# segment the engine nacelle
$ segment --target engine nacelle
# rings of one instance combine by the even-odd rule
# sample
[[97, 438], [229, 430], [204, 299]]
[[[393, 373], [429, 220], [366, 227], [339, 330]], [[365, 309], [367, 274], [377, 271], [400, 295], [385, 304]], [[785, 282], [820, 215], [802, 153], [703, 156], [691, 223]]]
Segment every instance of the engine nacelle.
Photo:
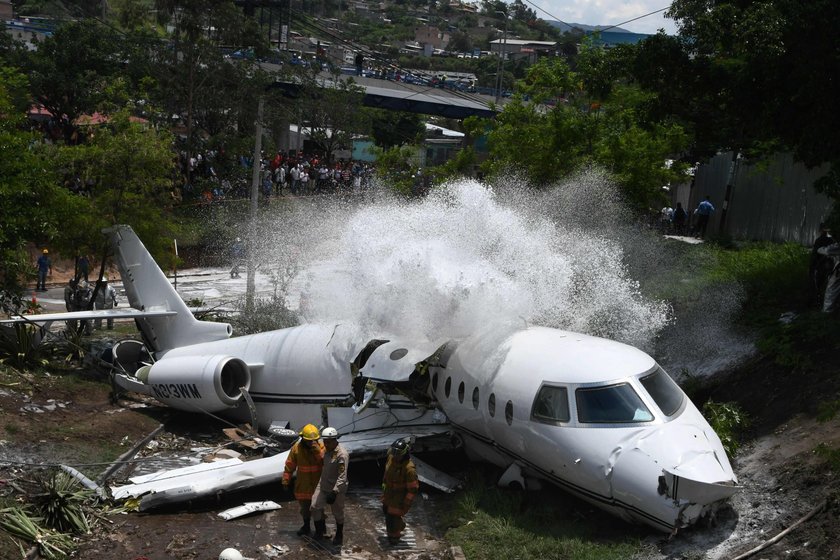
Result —
[[186, 356], [161, 359], [144, 372], [138, 372], [138, 378], [150, 388], [150, 394], [163, 403], [178, 409], [194, 411], [201, 410], [212, 412], [220, 411], [236, 406], [243, 397], [240, 388], [249, 388], [251, 380], [250, 371], [246, 363], [238, 358], [220, 355]]

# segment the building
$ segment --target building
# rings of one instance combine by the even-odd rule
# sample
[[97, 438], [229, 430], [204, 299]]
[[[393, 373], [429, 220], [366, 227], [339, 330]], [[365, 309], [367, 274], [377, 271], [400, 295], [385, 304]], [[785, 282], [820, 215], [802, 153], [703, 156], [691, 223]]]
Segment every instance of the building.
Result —
[[461, 149], [465, 135], [463, 133], [427, 123], [425, 124], [426, 132], [423, 147], [425, 151], [423, 155], [422, 163], [422, 167], [442, 165], [448, 161]]
[[415, 41], [423, 46], [430, 45], [434, 49], [445, 49], [450, 41], [450, 35], [447, 31], [442, 31], [435, 26], [425, 26], [415, 29]]
[[10, 0], [0, 0], [0, 20], [4, 21], [6, 20], [10, 20], [14, 18], [14, 13], [13, 6]]
[[[27, 49], [32, 50], [36, 49], [36, 43], [52, 35], [56, 23], [52, 20], [44, 18], [24, 18], [20, 19], [8, 19], [4, 21], [6, 33], [16, 41], [24, 44]], [[0, 0], [0, 9], [2, 9], [5, 0]]]
[[518, 60], [526, 57], [530, 63], [535, 63], [540, 56], [553, 55], [557, 52], [558, 46], [556, 41], [542, 41], [515, 39], [506, 39], [503, 38], [490, 41], [491, 53], [503, 54], [506, 60]]

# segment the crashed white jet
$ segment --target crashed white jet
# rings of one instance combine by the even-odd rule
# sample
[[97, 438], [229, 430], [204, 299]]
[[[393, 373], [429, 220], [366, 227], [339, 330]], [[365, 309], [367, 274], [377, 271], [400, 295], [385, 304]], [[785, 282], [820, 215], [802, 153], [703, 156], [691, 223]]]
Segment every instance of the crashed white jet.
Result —
[[429, 435], [454, 432], [471, 458], [490, 462], [506, 469], [500, 483], [546, 480], [623, 519], [671, 532], [695, 522], [737, 491], [737, 480], [718, 437], [687, 396], [648, 354], [618, 342], [549, 328], [491, 329], [460, 340], [405, 342], [397, 340], [360, 340], [351, 327], [339, 325], [306, 325], [233, 339], [231, 325], [196, 320], [130, 227], [118, 226], [108, 229], [130, 305], [139, 311], [137, 321], [145, 342], [128, 341], [115, 347], [115, 382], [125, 389], [151, 395], [176, 409], [224, 413], [234, 418], [255, 420], [262, 430], [277, 422], [297, 429], [310, 422], [336, 426], [353, 449], [370, 449], [372, 440], [385, 445], [401, 434]]

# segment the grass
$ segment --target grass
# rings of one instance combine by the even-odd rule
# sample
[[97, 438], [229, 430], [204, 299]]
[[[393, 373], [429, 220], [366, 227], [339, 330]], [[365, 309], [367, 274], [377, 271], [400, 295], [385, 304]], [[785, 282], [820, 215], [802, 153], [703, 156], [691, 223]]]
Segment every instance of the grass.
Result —
[[768, 314], [774, 319], [778, 317], [778, 310], [807, 307], [808, 289], [808, 269], [809, 251], [800, 245], [792, 243], [778, 244], [764, 242], [744, 244], [734, 250], [712, 245], [709, 250], [714, 258], [713, 265], [707, 269], [706, 280], [710, 282], [736, 282], [745, 288], [745, 296], [742, 318], [766, 318]]
[[[567, 495], [553, 489], [538, 493], [527, 493], [503, 490], [489, 485], [481, 475], [474, 475], [470, 481], [466, 490], [459, 495], [453, 509], [449, 512], [451, 528], [446, 532], [446, 538], [450, 543], [460, 546], [468, 559], [502, 559], [593, 560], [628, 559], [640, 554], [644, 547], [622, 522], [616, 522], [624, 531], [613, 534], [603, 523], [581, 520], [569, 506], [569, 502], [579, 503]], [[613, 526], [611, 517], [608, 526]]]

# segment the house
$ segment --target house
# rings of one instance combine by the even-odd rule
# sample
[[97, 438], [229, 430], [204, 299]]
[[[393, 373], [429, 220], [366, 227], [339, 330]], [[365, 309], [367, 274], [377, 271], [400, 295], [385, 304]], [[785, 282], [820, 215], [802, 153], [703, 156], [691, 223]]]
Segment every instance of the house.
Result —
[[431, 45], [433, 49], [445, 49], [448, 44], [450, 39], [450, 35], [448, 32], [442, 31], [436, 26], [427, 26], [429, 25], [416, 28], [415, 31], [415, 41], [421, 45]]
[[535, 63], [539, 56], [552, 55], [557, 52], [558, 46], [556, 41], [543, 41], [503, 38], [490, 41], [491, 53], [502, 54], [506, 60], [518, 60], [526, 57], [530, 63]]
[[14, 11], [13, 6], [10, 0], [0, 0], [0, 20], [4, 21], [6, 20], [10, 20], [14, 18]]

